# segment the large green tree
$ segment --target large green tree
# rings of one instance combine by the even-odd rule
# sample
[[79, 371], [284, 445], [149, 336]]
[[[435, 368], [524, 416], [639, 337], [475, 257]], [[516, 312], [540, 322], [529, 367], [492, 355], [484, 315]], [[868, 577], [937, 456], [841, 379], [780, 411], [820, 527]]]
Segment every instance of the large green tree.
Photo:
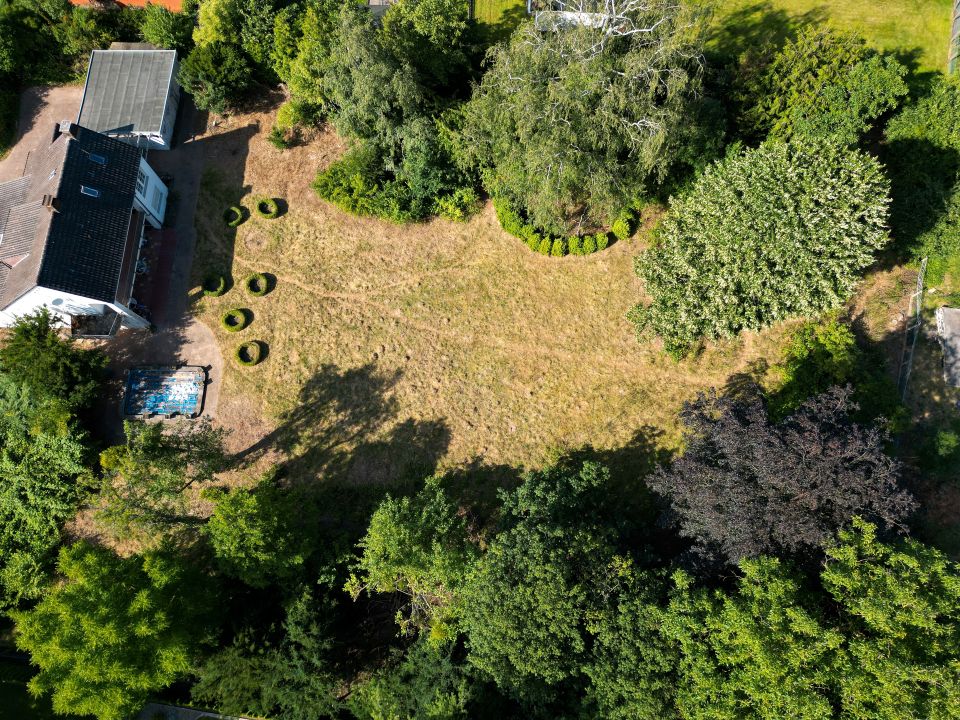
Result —
[[668, 352], [680, 356], [692, 350], [701, 338], [729, 338], [746, 329], [754, 331], [792, 316], [811, 316], [840, 305], [851, 295], [862, 273], [889, 239], [886, 230], [889, 184], [879, 163], [872, 156], [821, 139], [786, 142], [769, 141], [756, 149], [737, 151], [707, 169], [684, 195], [674, 199], [658, 230], [654, 246], [638, 259], [636, 268], [652, 303], [635, 309], [632, 315], [640, 330], [651, 330], [663, 339]]
[[141, 710], [148, 697], [193, 671], [199, 647], [209, 632], [210, 609], [216, 600], [210, 588], [167, 553], [156, 553], [122, 559], [111, 551], [82, 543], [61, 550], [58, 568], [64, 579], [50, 588], [33, 609], [11, 613], [16, 625], [16, 641], [19, 648], [30, 653], [32, 663], [40, 669], [29, 685], [33, 695], [51, 695], [56, 713], [94, 715], [101, 720], [125, 720]]
[[960, 702], [960, 567], [935, 549], [910, 539], [894, 545], [879, 543], [875, 527], [858, 519], [851, 528], [841, 532], [836, 543], [829, 550], [826, 564], [821, 576], [823, 586], [844, 611], [840, 626], [846, 638], [847, 655], [842, 674], [838, 674], [838, 692], [848, 717], [928, 718], [938, 720], [956, 717]]
[[104, 502], [100, 515], [122, 535], [145, 533], [144, 537], [180, 530], [189, 525], [199, 525], [200, 519], [189, 510], [190, 490], [203, 488], [224, 465], [223, 430], [215, 429], [206, 420], [194, 425], [183, 422], [166, 429], [162, 423], [126, 421], [124, 425], [127, 443], [107, 449], [101, 454], [100, 461], [103, 472], [101, 492]]
[[504, 529], [493, 539], [462, 590], [462, 627], [468, 637], [469, 661], [506, 690], [522, 695], [532, 693], [538, 685], [555, 685], [572, 681], [580, 675], [588, 647], [587, 624], [605, 592], [627, 568], [614, 549], [615, 522], [601, 512], [605, 493], [610, 490], [609, 471], [593, 462], [578, 467], [563, 463], [543, 471], [530, 474], [513, 493], [503, 494]]
[[456, 594], [472, 567], [476, 554], [475, 548], [468, 543], [465, 520], [443, 490], [443, 478], [438, 476], [427, 480], [424, 488], [414, 497], [388, 498], [381, 503], [371, 518], [368, 530], [360, 544], [361, 553], [347, 588], [356, 599], [362, 590], [379, 593], [399, 593], [408, 598], [406, 606], [398, 616], [404, 629], [419, 630], [429, 626], [434, 637], [448, 635], [447, 624], [456, 613]]
[[25, 386], [16, 384], [8, 375], [0, 373], [0, 605], [16, 605], [19, 601], [39, 597], [47, 576], [46, 569], [60, 540], [62, 525], [75, 515], [80, 501], [90, 486], [89, 473], [84, 463], [86, 449], [83, 436], [76, 430], [69, 416], [56, 401], [37, 395]]
[[210, 657], [198, 670], [198, 680], [191, 690], [194, 702], [216, 708], [225, 714], [267, 716], [276, 720], [296, 720], [333, 717], [340, 706], [337, 697], [339, 683], [330, 628], [332, 614], [331, 603], [313, 590], [300, 591], [287, 605], [281, 631], [275, 636], [264, 628], [255, 628], [239, 634], [233, 644]]
[[206, 495], [216, 503], [214, 511], [204, 527], [204, 533], [209, 540], [219, 564], [224, 571], [253, 587], [265, 587], [275, 582], [289, 580], [301, 570], [312, 549], [315, 532], [311, 532], [310, 517], [303, 517], [303, 498], [290, 489], [279, 485], [274, 473], [270, 473], [254, 487], [209, 491]]
[[531, 20], [520, 27], [506, 45], [494, 47], [489, 58], [489, 68], [467, 108], [461, 139], [463, 159], [479, 168], [487, 190], [526, 213], [533, 224], [557, 234], [599, 226], [606, 227], [632, 200], [664, 179], [677, 164], [711, 152], [701, 146], [700, 112], [702, 12], [691, 4], [657, 0], [642, 3], [618, 0], [611, 3], [618, 20], [599, 25], [570, 23], [544, 30]]
[[78, 348], [72, 340], [61, 335], [62, 321], [44, 308], [32, 314], [17, 318], [9, 335], [0, 347], [0, 372], [29, 387], [33, 392], [57, 399], [73, 410], [87, 409], [94, 403], [99, 394], [105, 375], [107, 358], [101, 351]]
[[908, 91], [904, 78], [908, 70], [894, 58], [881, 56], [867, 46], [864, 39], [853, 34], [812, 26], [775, 53], [769, 48], [751, 51], [741, 62], [741, 71], [733, 93], [741, 105], [738, 121], [741, 129], [748, 137], [762, 140], [766, 137], [789, 138], [796, 134], [826, 135], [848, 144], [856, 143], [879, 116], [895, 107]]

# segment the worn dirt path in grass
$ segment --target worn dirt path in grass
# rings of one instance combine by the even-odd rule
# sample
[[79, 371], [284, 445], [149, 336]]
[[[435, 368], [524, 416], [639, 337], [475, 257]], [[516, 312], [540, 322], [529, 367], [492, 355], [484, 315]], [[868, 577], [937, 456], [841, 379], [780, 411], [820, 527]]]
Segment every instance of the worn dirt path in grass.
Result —
[[[439, 220], [407, 227], [353, 217], [318, 199], [309, 186], [317, 171], [343, 153], [343, 143], [331, 133], [321, 133], [303, 146], [280, 152], [265, 142], [273, 117], [264, 112], [233, 117], [203, 138], [208, 168], [197, 213], [198, 239], [195, 287], [208, 270], [228, 270], [238, 284], [222, 298], [198, 300], [197, 310], [212, 328], [226, 309], [243, 306], [255, 314], [252, 325], [237, 335], [216, 329], [226, 362], [219, 412], [221, 423], [233, 429], [232, 449], [245, 459], [285, 456], [297, 458], [296, 470], [312, 476], [337, 474], [346, 483], [388, 483], [436, 467], [478, 461], [486, 465], [539, 465], [552, 450], [592, 445], [604, 451], [633, 453], [640, 462], [648, 444], [672, 448], [678, 441], [676, 414], [684, 401], [762, 363], [777, 361], [783, 331], [745, 335], [737, 341], [710, 348], [698, 359], [675, 364], [653, 344], [639, 344], [624, 315], [642, 294], [631, 263], [644, 242], [642, 235], [588, 258], [542, 258], [502, 231], [489, 207], [465, 225]], [[285, 198], [290, 211], [275, 221], [252, 218], [233, 232], [219, 218], [225, 206], [239, 200], [252, 209], [256, 194]], [[229, 360], [237, 342], [258, 338], [269, 345], [269, 357], [256, 368], [241, 368]], [[242, 279], [255, 270], [276, 276], [276, 289], [264, 298], [251, 298], [242, 288]]]

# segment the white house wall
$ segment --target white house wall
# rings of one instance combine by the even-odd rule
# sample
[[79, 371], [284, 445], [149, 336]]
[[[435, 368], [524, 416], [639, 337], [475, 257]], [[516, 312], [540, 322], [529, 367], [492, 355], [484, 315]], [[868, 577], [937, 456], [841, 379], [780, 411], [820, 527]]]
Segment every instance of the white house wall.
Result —
[[140, 171], [141, 175], [138, 181], [135, 197], [135, 207], [146, 215], [146, 219], [152, 227], [159, 229], [162, 225], [165, 213], [169, 190], [143, 157], [140, 162]]
[[0, 327], [11, 327], [17, 318], [30, 314], [44, 307], [48, 308], [52, 313], [60, 318], [66, 326], [70, 326], [70, 315], [102, 315], [107, 307], [103, 302], [42, 287], [36, 287], [30, 291], [26, 293], [0, 313]]

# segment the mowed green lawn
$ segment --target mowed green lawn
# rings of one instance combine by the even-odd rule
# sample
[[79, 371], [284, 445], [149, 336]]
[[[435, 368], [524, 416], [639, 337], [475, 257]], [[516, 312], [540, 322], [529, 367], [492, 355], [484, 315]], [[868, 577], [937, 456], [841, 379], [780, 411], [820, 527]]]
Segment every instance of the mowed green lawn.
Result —
[[742, 49], [766, 38], [779, 39], [805, 25], [821, 25], [827, 23], [862, 34], [871, 44], [879, 48], [900, 53], [906, 58], [914, 60], [920, 70], [944, 70], [947, 62], [952, 4], [950, 0], [717, 0], [712, 41], [715, 45], [726, 45], [731, 49]]
[[[735, 51], [766, 41], [781, 39], [805, 25], [831, 23], [838, 27], [859, 32], [878, 48], [899, 52], [915, 61], [919, 70], [942, 70], [946, 67], [951, 15], [951, 0], [716, 0], [712, 3], [716, 9], [712, 39], [713, 46]], [[526, 0], [475, 0], [474, 9], [476, 20], [503, 31], [514, 26], [525, 17]]]

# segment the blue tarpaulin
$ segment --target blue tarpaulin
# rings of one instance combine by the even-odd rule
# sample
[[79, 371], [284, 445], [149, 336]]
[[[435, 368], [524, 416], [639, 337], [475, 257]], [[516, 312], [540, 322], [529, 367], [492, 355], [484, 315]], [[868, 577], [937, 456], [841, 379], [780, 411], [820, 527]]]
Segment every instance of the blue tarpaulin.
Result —
[[202, 407], [206, 373], [203, 367], [190, 366], [181, 368], [167, 367], [143, 367], [131, 369], [128, 374], [124, 406], [124, 415], [145, 417], [156, 416], [171, 417], [175, 415], [194, 417], [199, 415]]

